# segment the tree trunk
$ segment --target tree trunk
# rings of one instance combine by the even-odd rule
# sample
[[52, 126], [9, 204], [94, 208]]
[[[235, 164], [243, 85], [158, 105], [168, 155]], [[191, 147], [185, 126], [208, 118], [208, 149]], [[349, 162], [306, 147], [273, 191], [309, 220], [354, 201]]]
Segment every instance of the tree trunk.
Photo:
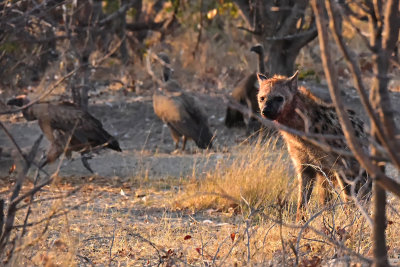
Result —
[[276, 74], [280, 74], [288, 76], [293, 74], [296, 59], [301, 49], [317, 36], [314, 17], [311, 12], [306, 12], [309, 4], [307, 0], [291, 1], [280, 0], [276, 1], [266, 1], [256, 0], [252, 1], [244, 0], [233, 0], [242, 12], [243, 16], [248, 25], [248, 29], [241, 28], [252, 33], [257, 41], [263, 44], [266, 52], [267, 73], [271, 75]]
[[70, 81], [71, 91], [73, 102], [84, 110], [87, 110], [88, 106], [88, 92], [91, 87], [90, 80], [91, 73], [90, 70], [90, 63], [89, 59], [91, 54], [95, 48], [95, 41], [97, 34], [97, 29], [94, 27], [101, 18], [102, 14], [102, 10], [101, 1], [90, 1], [87, 0], [83, 1], [78, 1], [72, 17], [72, 25], [74, 25], [74, 30], [77, 36], [71, 40], [71, 48], [74, 52], [74, 55], [79, 62], [79, 69], [72, 79]]
[[[120, 57], [123, 64], [125, 65], [127, 64], [129, 59], [129, 55], [126, 43], [126, 31], [125, 33], [126, 25], [126, 12], [123, 12], [120, 17], [120, 26], [118, 30], [117, 28], [117, 33], [120, 40], [121, 40], [121, 44], [119, 49], [120, 53]], [[128, 4], [126, 0], [122, 0], [121, 2], [121, 6]]]
[[[374, 12], [378, 12], [381, 19], [380, 24], [370, 19], [370, 29], [374, 31], [371, 34], [371, 44], [374, 48], [373, 62], [374, 76], [372, 88], [370, 94], [371, 104], [379, 116], [384, 128], [385, 135], [394, 149], [398, 152], [399, 146], [394, 137], [397, 132], [396, 125], [394, 121], [393, 111], [388, 90], [389, 79], [388, 72], [390, 64], [390, 57], [396, 46], [399, 34], [399, 24], [398, 20], [399, 12], [398, 8], [399, 4], [399, 0], [388, 0], [386, 6], [386, 11], [383, 10], [383, 1], [377, 1], [375, 7]], [[373, 217], [374, 221], [373, 235], [374, 241], [373, 245], [374, 258], [374, 262], [373, 266], [377, 267], [384, 266], [388, 266], [387, 252], [385, 231], [387, 226], [386, 217], [386, 191], [374, 182], [374, 213]], [[377, 141], [376, 127], [371, 127], [371, 133]], [[371, 151], [373, 155], [379, 155], [375, 148]]]
[[373, 218], [374, 222], [373, 233], [373, 246], [374, 262], [373, 266], [377, 267], [380, 266], [389, 266], [387, 256], [387, 250], [385, 237], [386, 223], [386, 191], [376, 183], [373, 183], [373, 193], [375, 198], [374, 203], [374, 211]]
[[272, 46], [264, 43], [267, 47], [267, 58], [266, 62], [267, 68], [267, 73], [270, 75], [279, 74], [289, 76], [293, 75], [294, 69], [294, 64], [297, 57], [300, 51], [292, 49], [290, 50], [283, 49], [281, 43]]

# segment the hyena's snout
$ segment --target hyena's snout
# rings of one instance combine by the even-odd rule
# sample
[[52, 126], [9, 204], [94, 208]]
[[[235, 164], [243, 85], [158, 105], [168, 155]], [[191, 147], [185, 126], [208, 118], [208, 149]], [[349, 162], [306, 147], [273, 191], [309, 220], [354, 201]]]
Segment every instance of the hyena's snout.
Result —
[[283, 101], [283, 97], [279, 96], [278, 96], [266, 101], [264, 105], [262, 106], [261, 111], [262, 116], [271, 120], [276, 120], [280, 113], [281, 108]]

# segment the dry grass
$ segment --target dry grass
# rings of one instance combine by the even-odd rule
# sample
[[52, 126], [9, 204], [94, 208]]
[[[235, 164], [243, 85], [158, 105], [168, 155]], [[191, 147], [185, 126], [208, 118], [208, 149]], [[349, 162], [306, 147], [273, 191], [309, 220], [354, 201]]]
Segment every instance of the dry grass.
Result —
[[265, 142], [258, 142], [251, 146], [244, 145], [238, 148], [239, 153], [233, 157], [219, 163], [215, 169], [207, 173], [204, 178], [197, 179], [191, 184], [187, 185], [186, 189], [176, 198], [175, 205], [179, 208], [189, 208], [195, 210], [199, 210], [211, 208], [227, 211], [231, 208], [237, 207], [241, 210], [249, 205], [256, 209], [263, 209], [275, 204], [277, 198], [285, 198], [287, 194], [293, 186], [293, 173], [290, 172], [290, 168], [282, 168], [282, 166], [290, 166], [290, 160], [285, 150], [282, 150], [278, 143], [280, 139], [272, 138]]
[[[297, 187], [286, 150], [282, 148], [277, 140], [271, 140], [265, 144], [260, 142], [250, 146], [244, 145], [235, 148], [230, 157], [221, 159], [216, 168], [198, 176], [195, 167], [191, 178], [164, 177], [156, 180], [146, 174], [126, 180], [121, 180], [116, 177], [93, 177], [89, 178], [69, 177], [58, 184], [47, 187], [34, 198], [38, 201], [32, 205], [33, 211], [29, 221], [35, 223], [16, 246], [15, 254], [7, 263], [12, 266], [88, 266], [92, 264], [98, 266], [151, 266], [161, 263], [165, 266], [178, 265], [207, 265], [226, 266], [251, 264], [281, 266], [285, 264], [292, 265], [297, 261], [303, 266], [316, 266], [321, 262], [325, 264], [335, 259], [344, 259], [353, 252], [371, 258], [371, 229], [355, 206], [342, 203], [325, 210], [313, 197], [308, 207], [309, 229], [294, 223]], [[154, 44], [153, 51], [157, 52], [166, 50], [174, 60], [175, 75], [187, 88], [196, 92], [206, 89], [213, 93], [226, 93], [245, 72], [256, 69], [256, 58], [248, 50], [252, 42], [248, 35], [228, 24], [226, 31], [218, 36], [211, 32], [203, 32], [203, 38], [213, 40], [202, 44], [195, 58], [191, 55], [197, 36], [196, 32], [188, 30], [167, 38], [163, 44]], [[400, 256], [399, 221], [399, 201], [390, 196], [390, 208], [388, 214], [387, 240], [390, 258], [396, 258]], [[139, 93], [145, 94], [152, 85], [143, 65], [140, 61], [131, 73]], [[306, 57], [300, 58], [299, 63], [305, 69], [315, 69], [320, 64]], [[0, 186], [0, 197], [6, 199], [9, 195], [10, 184], [3, 182]], [[22, 209], [17, 216], [16, 226], [23, 223], [26, 209]], [[72, 196], [67, 194], [78, 187], [82, 188]], [[360, 258], [352, 255], [351, 262], [360, 262]], [[14, 232], [14, 236], [22, 234], [20, 228]], [[372, 210], [367, 204], [366, 209], [370, 215]], [[109, 75], [97, 74], [109, 80]]]
[[[285, 151], [274, 140], [264, 144], [258, 143], [252, 146], [243, 145], [227, 160], [221, 161], [218, 167], [205, 174], [203, 178], [176, 179], [172, 177], [155, 180], [136, 177], [128, 180], [110, 179], [105, 177], [79, 178], [69, 178], [47, 188], [37, 196], [30, 222], [42, 222], [32, 227], [26, 236], [18, 243], [15, 255], [8, 263], [15, 266], [25, 265], [46, 266], [100, 265], [123, 266], [152, 266], [161, 262], [166, 266], [203, 265], [212, 264], [222, 266], [252, 264], [281, 266], [294, 264], [297, 258], [302, 266], [331, 262], [334, 258], [347, 259], [352, 253], [351, 262], [360, 262], [355, 253], [371, 257], [371, 231], [365, 219], [353, 205], [339, 204], [331, 208], [320, 207], [314, 197], [310, 202], [308, 218], [313, 218], [306, 228], [294, 223], [295, 210], [293, 209], [296, 184], [289, 167], [290, 162]], [[389, 212], [388, 236], [389, 254], [392, 258], [398, 255], [400, 246], [397, 234], [399, 229], [398, 200], [390, 198], [392, 208]], [[16, 224], [22, 224], [25, 212], [21, 210]], [[69, 191], [82, 187], [76, 194], [68, 195]], [[51, 220], [46, 220], [50, 215], [54, 215]]]

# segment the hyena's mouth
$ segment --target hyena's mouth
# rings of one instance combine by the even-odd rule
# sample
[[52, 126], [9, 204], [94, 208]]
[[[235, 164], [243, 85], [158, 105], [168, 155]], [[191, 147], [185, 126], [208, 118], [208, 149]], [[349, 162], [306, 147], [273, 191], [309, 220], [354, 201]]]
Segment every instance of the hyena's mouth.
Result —
[[276, 120], [279, 116], [279, 112], [268, 108], [264, 108], [261, 113], [261, 115], [265, 118], [272, 120]]
[[261, 112], [262, 116], [271, 120], [275, 120], [279, 117], [282, 104], [283, 100], [283, 97], [279, 96], [276, 96], [271, 99], [265, 102], [264, 106]]

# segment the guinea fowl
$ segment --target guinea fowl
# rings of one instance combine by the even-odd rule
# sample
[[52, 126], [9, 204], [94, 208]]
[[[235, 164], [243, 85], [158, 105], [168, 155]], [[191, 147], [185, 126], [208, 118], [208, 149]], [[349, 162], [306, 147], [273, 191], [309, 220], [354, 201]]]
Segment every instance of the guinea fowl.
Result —
[[[258, 101], [257, 100], [258, 86], [257, 73], [253, 73], [243, 78], [237, 85], [232, 92], [232, 98], [241, 104], [251, 109], [253, 113], [259, 113]], [[228, 128], [235, 127], [242, 127], [246, 125], [243, 114], [239, 111], [230, 107], [228, 107], [226, 111], [225, 124]], [[262, 44], [258, 44], [252, 47], [251, 47], [250, 51], [256, 53], [258, 56], [258, 72], [264, 74], [265, 74], [264, 55], [264, 50]], [[247, 127], [253, 129], [259, 128], [259, 125], [253, 118], [249, 119]]]
[[212, 138], [213, 136], [208, 125], [208, 120], [205, 114], [196, 101], [195, 98], [184, 92], [178, 82], [170, 78], [173, 70], [169, 67], [170, 61], [167, 55], [163, 53], [161, 53], [157, 56], [165, 63], [163, 67], [163, 85], [155, 91], [153, 97], [153, 106], [155, 114], [168, 125], [173, 139], [175, 143], [175, 148], [178, 149], [180, 140], [182, 136], [182, 151], [185, 150], [187, 139], [192, 139], [200, 149], [212, 148]]
[[[65, 151], [65, 155], [70, 158], [73, 151], [81, 153], [81, 159], [84, 167], [92, 173], [94, 173], [87, 160], [90, 158], [88, 154], [103, 148], [109, 148], [116, 151], [122, 151], [117, 140], [106, 131], [104, 129], [101, 122], [85, 111], [81, 109], [72, 103], [66, 102], [38, 102], [26, 108], [22, 111], [26, 120], [30, 121], [37, 120], [42, 131], [51, 144], [45, 159], [40, 165], [41, 167], [53, 162]], [[24, 94], [8, 101], [6, 104], [21, 107], [27, 105], [30, 101]], [[67, 143], [68, 147], [65, 149]]]

